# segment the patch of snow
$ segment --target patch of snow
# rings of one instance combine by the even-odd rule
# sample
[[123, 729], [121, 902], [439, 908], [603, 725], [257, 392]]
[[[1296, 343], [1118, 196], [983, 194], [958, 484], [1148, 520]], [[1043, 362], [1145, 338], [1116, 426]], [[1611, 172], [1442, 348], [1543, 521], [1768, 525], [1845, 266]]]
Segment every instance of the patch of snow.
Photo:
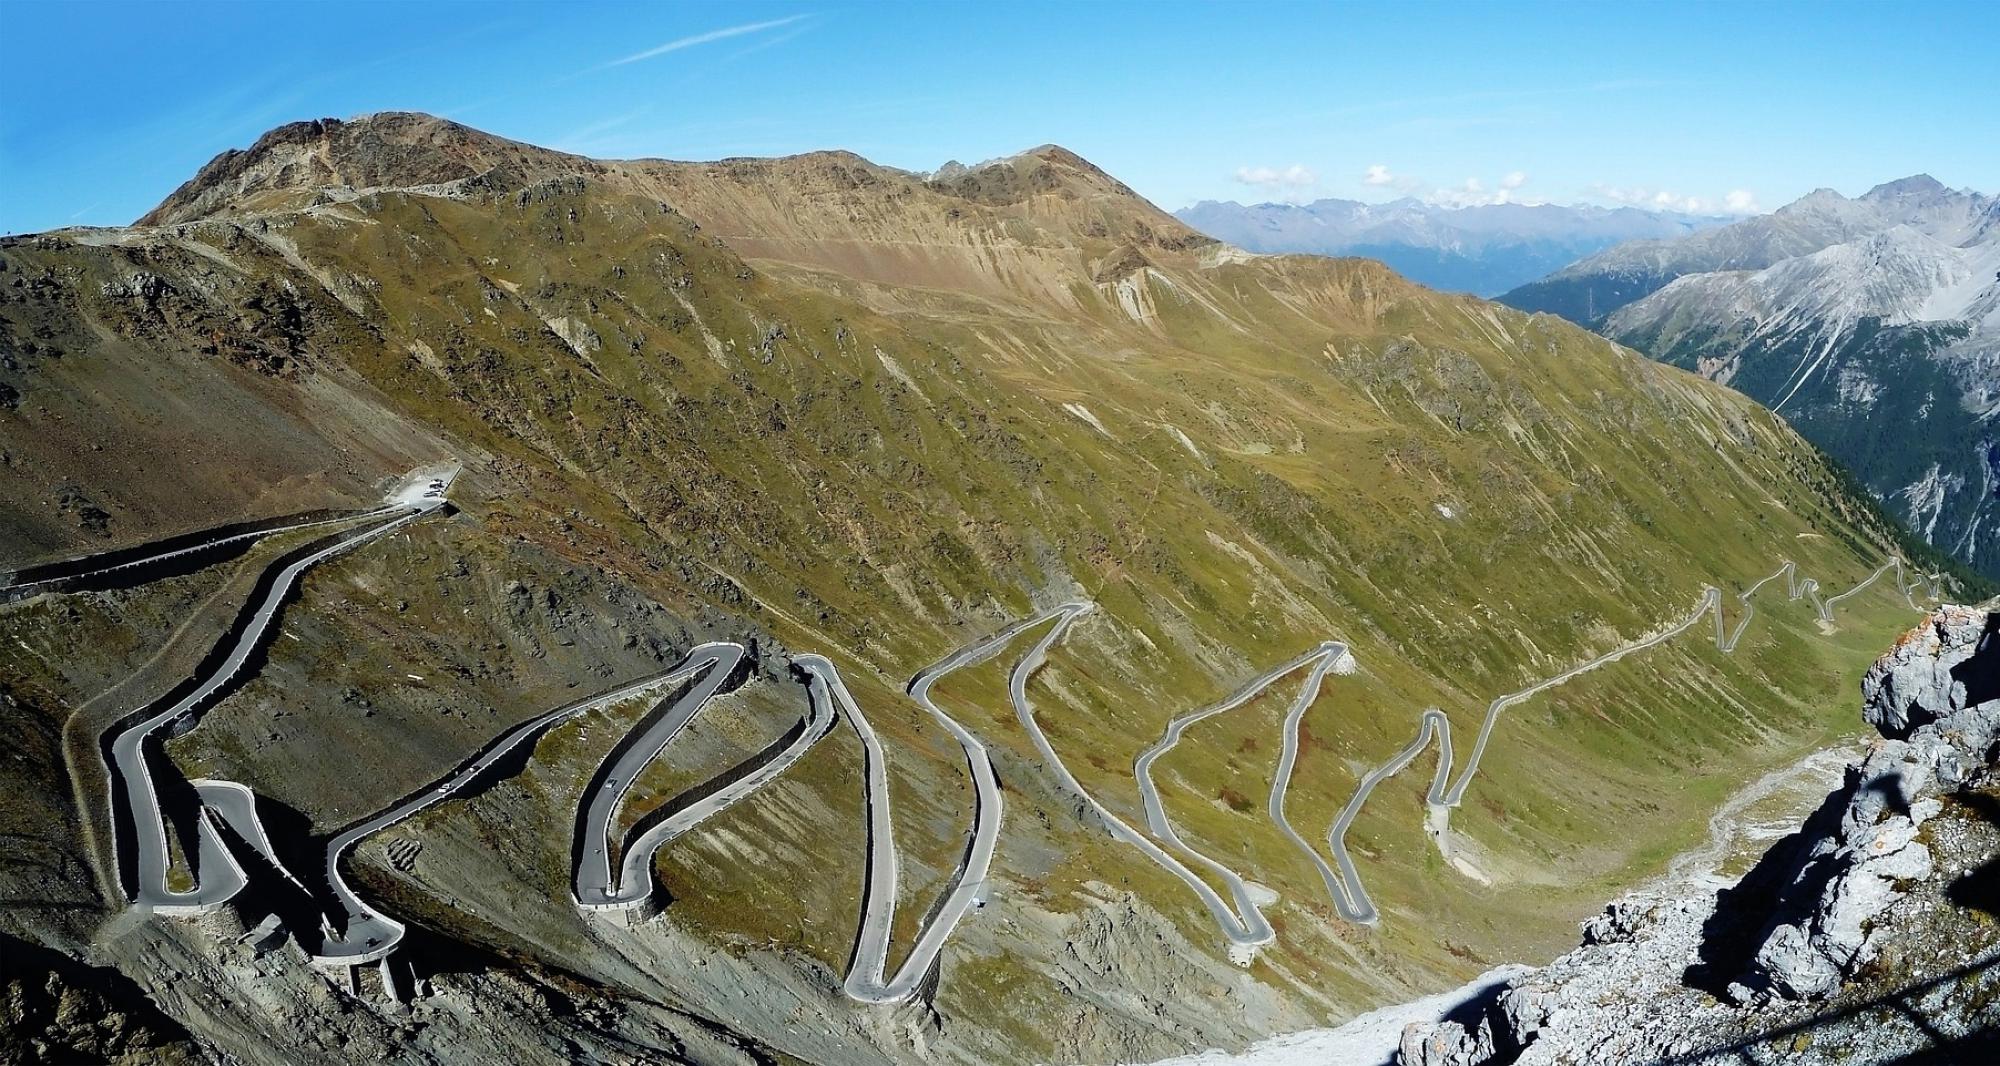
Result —
[[1457, 518], [1457, 512], [1454, 508], [1447, 504], [1440, 502], [1434, 505], [1437, 512], [1444, 519], [1451, 520]]
[[911, 376], [898, 361], [877, 347], [875, 353], [884, 369], [912, 392], [928, 406], [929, 400]]
[[1188, 435], [1178, 427], [1168, 423], [1159, 424], [1172, 436], [1194, 457], [1199, 461], [1206, 463], [1205, 457]]
[[1090, 425], [1107, 438], [1116, 439], [1088, 408], [1080, 404], [1065, 401], [1062, 405], [1064, 410]]

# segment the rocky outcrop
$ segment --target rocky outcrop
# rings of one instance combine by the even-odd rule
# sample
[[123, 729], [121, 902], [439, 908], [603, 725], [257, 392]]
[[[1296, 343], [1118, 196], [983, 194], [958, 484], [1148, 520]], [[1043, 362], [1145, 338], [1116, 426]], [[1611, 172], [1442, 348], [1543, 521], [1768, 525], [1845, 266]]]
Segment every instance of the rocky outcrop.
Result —
[[1940, 1045], [1952, 1055], [1976, 1055], [2000, 1025], [2000, 933], [1994, 930], [1993, 857], [2000, 848], [2000, 613], [1947, 605], [1902, 638], [1863, 678], [1863, 715], [1883, 734], [1797, 834], [1776, 846], [1736, 887], [1687, 899], [1640, 893], [1615, 901], [1583, 927], [1583, 946], [1551, 965], [1515, 979], [1472, 1019], [1411, 1026], [1402, 1036], [1401, 1061], [1414, 1066], [1728, 1059], [1758, 1046], [1782, 1050], [1790, 1061], [1871, 1061]]
[[1863, 716], [1887, 738], [1849, 771], [1846, 804], [1836, 833], [1815, 843], [1795, 877], [1789, 895], [1810, 900], [1810, 911], [1793, 921], [1776, 922], [1764, 936], [1751, 970], [1729, 988], [1732, 1000], [1753, 1002], [1766, 991], [1795, 999], [1821, 999], [1879, 953], [1879, 936], [1870, 935], [1874, 919], [1903, 895], [1902, 885], [1928, 877], [1934, 867], [1929, 849], [1918, 839], [1925, 822], [1942, 810], [1940, 796], [1993, 773], [1995, 740], [2000, 738], [2000, 700], [1989, 682], [2000, 673], [2000, 650], [1992, 636], [2000, 616], [1966, 607], [1946, 606], [1902, 638], [1863, 678]]
[[[1972, 664], [1975, 654], [1989, 651], [1984, 646], [1995, 630], [1997, 616], [1974, 608], [1946, 606], [1898, 641], [1895, 647], [1868, 671], [1863, 680], [1863, 717], [1887, 738], [1915, 740], [1910, 733], [2000, 697], [2000, 676], [1987, 660]], [[1975, 724], [1970, 717], [1949, 726], [1947, 732]]]

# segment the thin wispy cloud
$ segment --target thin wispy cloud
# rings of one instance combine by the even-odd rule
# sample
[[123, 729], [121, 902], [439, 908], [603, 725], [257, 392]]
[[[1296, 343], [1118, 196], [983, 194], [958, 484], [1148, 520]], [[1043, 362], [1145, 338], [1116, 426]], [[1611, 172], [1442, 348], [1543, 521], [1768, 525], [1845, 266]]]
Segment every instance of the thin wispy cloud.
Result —
[[604, 151], [607, 143], [606, 134], [625, 126], [649, 113], [651, 109], [650, 105], [626, 113], [601, 119], [571, 130], [550, 142], [550, 147], [580, 155], [598, 155]]
[[687, 36], [608, 62], [602, 67], [609, 68], [643, 61], [674, 52], [709, 43], [781, 28], [804, 20], [808, 16], [801, 14], [778, 19], [738, 25]]

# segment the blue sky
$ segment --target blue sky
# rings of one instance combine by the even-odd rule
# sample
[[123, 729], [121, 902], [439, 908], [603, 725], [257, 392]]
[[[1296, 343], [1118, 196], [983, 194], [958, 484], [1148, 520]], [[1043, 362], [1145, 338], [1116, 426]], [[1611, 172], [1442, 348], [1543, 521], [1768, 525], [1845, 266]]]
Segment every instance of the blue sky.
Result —
[[1992, 4], [1189, 4], [614, 4], [52, 3], [0, 0], [0, 231], [130, 222], [218, 153], [287, 120], [395, 109], [429, 110], [508, 137], [599, 156], [701, 159], [841, 147], [908, 169], [989, 158], [1050, 141], [1075, 149], [1170, 210], [1200, 199], [1391, 198], [1405, 193], [1449, 200], [1643, 201], [1724, 211], [1772, 208], [1821, 185], [1853, 195], [1878, 182], [1924, 170], [1953, 186], [2000, 188], [2000, 76], [1993, 52], [2000, 25]]

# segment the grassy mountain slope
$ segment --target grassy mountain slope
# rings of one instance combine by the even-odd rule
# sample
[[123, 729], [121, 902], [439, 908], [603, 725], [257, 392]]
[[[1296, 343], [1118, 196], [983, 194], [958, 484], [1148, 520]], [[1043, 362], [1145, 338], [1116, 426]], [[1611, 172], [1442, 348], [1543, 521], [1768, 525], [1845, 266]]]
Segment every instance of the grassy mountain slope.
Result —
[[[500, 728], [716, 634], [833, 657], [888, 743], [907, 911], [927, 909], [962, 847], [969, 792], [956, 746], [896, 690], [915, 669], [1032, 606], [1082, 594], [1100, 603], [1030, 687], [1044, 727], [1086, 787], [1136, 821], [1131, 762], [1169, 719], [1330, 636], [1351, 642], [1362, 672], [1330, 681], [1309, 715], [1290, 817], [1312, 837], [1434, 704], [1469, 738], [1487, 702], [1684, 616], [1710, 581], [1733, 593], [1791, 558], [1834, 590], [1875, 569], [1891, 528], [1791, 429], [1738, 395], [1556, 320], [1417, 288], [1372, 261], [1246, 257], [1194, 233], [1071, 153], [1051, 147], [933, 181], [837, 153], [704, 164], [578, 161], [417, 115], [288, 126], [213, 164], [133, 229], [59, 232], [0, 244], [0, 322], [5, 557], [34, 560], [288, 507], [352, 502], [415, 461], [459, 456], [461, 516], [329, 565], [308, 583], [265, 672], [174, 747], [175, 759], [258, 784], [321, 833], [407, 792]], [[574, 798], [612, 738], [602, 724], [557, 732], [522, 777], [394, 830], [358, 857], [358, 881], [437, 933], [749, 1035], [809, 1060], [1102, 1058], [1227, 1042], [1326, 1019], [1568, 942], [1571, 918], [1689, 842], [1729, 787], [1845, 728], [1843, 693], [1908, 613], [1880, 584], [1826, 626], [1767, 592], [1745, 644], [1725, 659], [1693, 634], [1509, 712], [1454, 828], [1493, 884], [1447, 870], [1420, 834], [1419, 767], [1380, 791], [1351, 837], [1386, 921], [1373, 932], [1334, 921], [1313, 872], [1260, 815], [1289, 687], [1192, 734], [1161, 776], [1186, 835], [1278, 893], [1279, 942], [1240, 977], [1187, 889], [1077, 815], [1011, 718], [1001, 663], [951, 677], [938, 698], [991, 745], [1009, 798], [994, 895], [947, 947], [935, 1013], [888, 1022], [837, 999], [858, 893], [859, 748], [843, 729], [787, 778], [662, 857], [676, 901], [664, 922], [626, 933], [583, 926], [561, 890]], [[81, 613], [47, 597], [0, 609], [9, 713], [47, 730], [167, 639], [154, 590], [98, 597]], [[717, 710], [710, 752], [753, 750], [804, 702], [773, 656], [761, 681]], [[78, 915], [9, 918], [38, 939], [83, 942], [143, 970], [87, 920], [111, 908], [99, 896]], [[17, 826], [88, 869], [73, 832], [23, 813]], [[356, 729], [374, 738], [347, 774], [323, 772]], [[428, 857], [399, 867], [386, 847], [418, 840]], [[668, 759], [654, 788], [699, 768]]]

